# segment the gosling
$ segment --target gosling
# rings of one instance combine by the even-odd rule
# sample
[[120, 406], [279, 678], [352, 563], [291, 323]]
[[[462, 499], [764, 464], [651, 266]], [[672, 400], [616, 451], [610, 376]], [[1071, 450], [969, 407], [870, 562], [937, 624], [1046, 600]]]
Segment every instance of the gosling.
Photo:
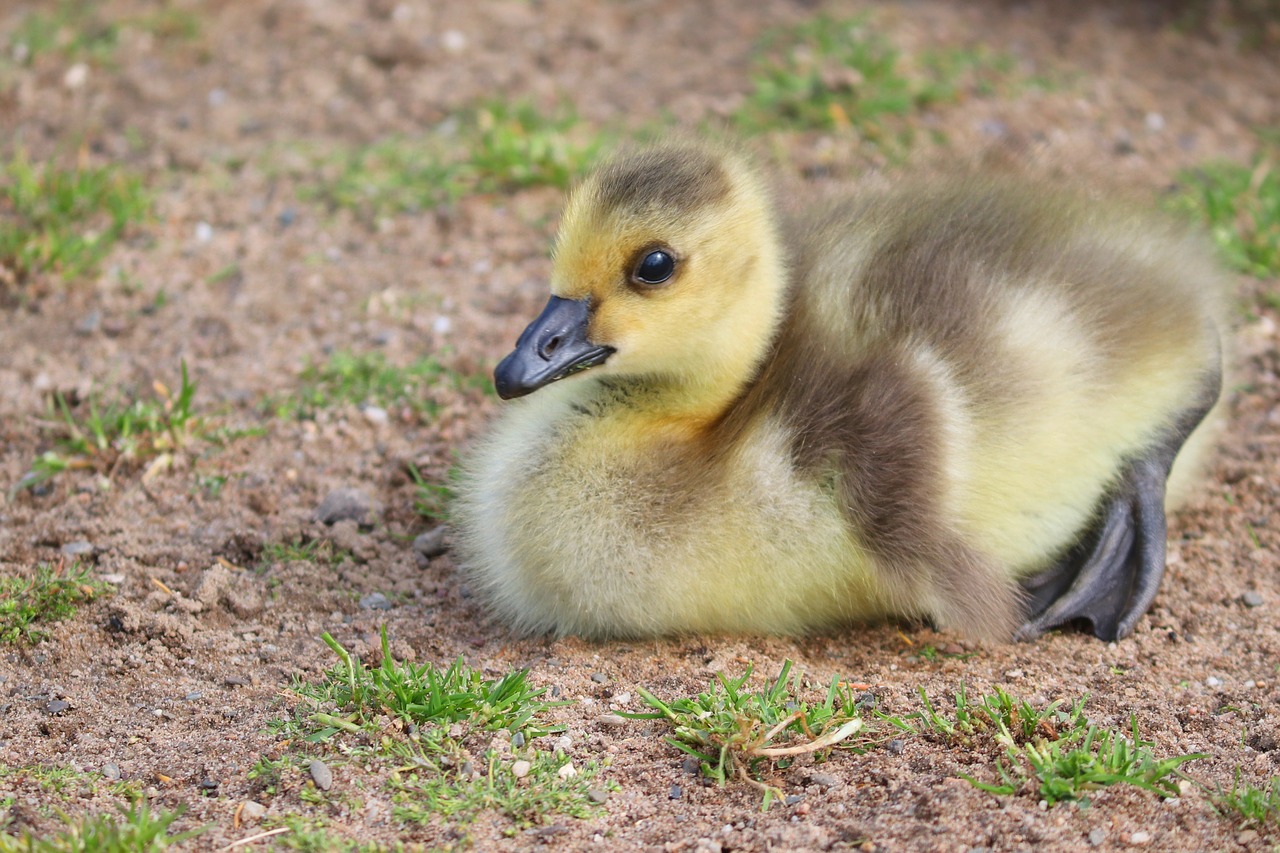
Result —
[[1067, 623], [1084, 623], [1104, 641], [1128, 636], [1151, 605], [1164, 572], [1166, 485], [1176, 456], [1219, 398], [1222, 279], [1197, 241], [1168, 223], [1008, 183], [964, 181], [845, 200], [793, 216], [780, 215], [752, 163], [735, 150], [681, 140], [625, 152], [596, 169], [570, 196], [557, 240], [548, 302], [495, 372], [496, 391], [511, 403], [468, 460], [455, 511], [463, 569], [503, 619], [520, 632], [623, 639], [702, 632], [794, 634], [887, 617], [920, 618], [976, 639], [1029, 639]]

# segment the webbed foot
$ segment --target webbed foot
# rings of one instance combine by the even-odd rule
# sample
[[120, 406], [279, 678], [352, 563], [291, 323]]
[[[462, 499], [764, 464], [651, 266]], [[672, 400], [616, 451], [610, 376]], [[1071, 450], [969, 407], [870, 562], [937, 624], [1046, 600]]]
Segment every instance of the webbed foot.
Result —
[[1216, 372], [1206, 378], [1198, 404], [1184, 412], [1167, 435], [1146, 455], [1130, 463], [1113, 490], [1105, 497], [1094, 526], [1052, 567], [1022, 582], [1032, 617], [1014, 634], [1017, 640], [1032, 640], [1050, 629], [1076, 621], [1088, 621], [1095, 636], [1107, 642], [1128, 636], [1151, 605], [1159, 588], [1165, 569], [1166, 525], [1164, 506], [1167, 479], [1176, 454], [1216, 401], [1220, 390], [1220, 374]]

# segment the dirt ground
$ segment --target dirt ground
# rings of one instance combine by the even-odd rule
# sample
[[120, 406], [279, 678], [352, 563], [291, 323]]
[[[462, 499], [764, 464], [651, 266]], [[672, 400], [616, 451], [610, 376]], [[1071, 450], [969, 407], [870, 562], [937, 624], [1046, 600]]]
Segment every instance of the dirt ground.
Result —
[[[1239, 377], [1229, 392], [1227, 428], [1204, 490], [1171, 520], [1168, 575], [1153, 608], [1132, 637], [1110, 645], [1076, 633], [1053, 634], [1029, 645], [963, 645], [970, 658], [920, 656], [960, 641], [917, 625], [874, 625], [806, 639], [707, 636], [630, 644], [511, 638], [470, 596], [447, 555], [419, 560], [409, 542], [431, 524], [415, 512], [407, 462], [438, 479], [499, 405], [481, 392], [450, 395], [437, 418], [374, 419], [349, 406], [301, 420], [268, 416], [259, 401], [290, 393], [303, 367], [336, 349], [381, 350], [396, 365], [433, 353], [463, 374], [491, 368], [545, 299], [546, 251], [562, 196], [550, 189], [472, 196], [445, 210], [367, 221], [304, 199], [303, 176], [271, 166], [272, 152], [297, 141], [352, 144], [426, 132], [478, 100], [499, 95], [573, 106], [584, 123], [628, 132], [667, 118], [688, 129], [725, 118], [748, 93], [754, 45], [768, 29], [813, 17], [813, 2], [420, 3], [385, 0], [212, 0], [188, 4], [201, 21], [195, 42], [173, 46], [135, 31], [80, 80], [56, 52], [0, 76], [0, 146], [18, 138], [38, 159], [81, 146], [90, 162], [127, 164], [156, 188], [157, 216], [115, 252], [95, 280], [7, 301], [0, 327], [0, 493], [22, 477], [49, 440], [36, 426], [50, 394], [172, 383], [184, 358], [198, 384], [199, 404], [234, 425], [265, 429], [144, 483], [135, 471], [103, 485], [91, 471], [60, 476], [49, 489], [0, 499], [0, 571], [22, 574], [77, 550], [117, 591], [53, 627], [44, 644], [0, 648], [0, 798], [11, 795], [9, 830], [55, 831], [55, 809], [110, 811], [116, 801], [98, 784], [70, 802], [13, 769], [52, 765], [96, 772], [110, 764], [163, 808], [187, 807], [176, 828], [209, 827], [190, 847], [219, 849], [291, 813], [322, 821], [330, 839], [447, 847], [459, 839], [442, 824], [400, 824], [363, 764], [324, 750], [338, 791], [360, 789], [360, 798], [305, 802], [302, 778], [265, 798], [246, 774], [277, 742], [265, 724], [284, 715], [290, 678], [314, 679], [335, 661], [320, 632], [374, 661], [377, 627], [386, 623], [396, 656], [445, 663], [460, 655], [491, 674], [521, 667], [574, 703], [558, 710], [574, 761], [608, 757], [604, 778], [617, 784], [598, 816], [504, 835], [511, 821], [485, 816], [469, 829], [475, 849], [866, 850], [1269, 850], [1280, 841], [1215, 812], [1201, 787], [1167, 800], [1122, 785], [1093, 794], [1090, 807], [1042, 806], [1031, 791], [1000, 797], [973, 788], [960, 774], [996, 782], [991, 754], [916, 736], [863, 755], [836, 751], [822, 769], [835, 784], [816, 784], [806, 761], [770, 777], [790, 798], [762, 814], [757, 790], [700, 782], [652, 723], [603, 724], [607, 710], [640, 710], [637, 686], [671, 697], [702, 690], [715, 671], [773, 673], [789, 658], [816, 683], [837, 676], [870, 685], [882, 711], [904, 715], [919, 708], [918, 687], [935, 697], [999, 686], [1036, 704], [1088, 695], [1091, 720], [1124, 729], [1132, 714], [1159, 755], [1205, 752], [1186, 772], [1206, 788], [1280, 776], [1280, 352], [1275, 313], [1255, 297], [1272, 283], [1240, 277]], [[907, 55], [943, 47], [987, 48], [1016, 58], [1015, 75], [1064, 81], [934, 106], [920, 120], [948, 141], [923, 143], [901, 163], [866, 162], [840, 134], [795, 133], [771, 144], [785, 200], [886, 182], [903, 173], [991, 167], [1156, 202], [1182, 169], [1219, 159], [1245, 163], [1258, 151], [1258, 129], [1280, 127], [1280, 38], [1222, 15], [1221, 3], [925, 1], [823, 4], [836, 17], [862, 12]], [[380, 510], [372, 530], [313, 522], [315, 507], [336, 488], [363, 489]], [[355, 556], [342, 562], [263, 562], [263, 547], [301, 537], [328, 538]], [[0, 36], [11, 31], [39, 2], [4, 3]], [[98, 14], [123, 18], [155, 5], [107, 0]], [[267, 809], [261, 825], [234, 816], [255, 795]], [[219, 495], [199, 487], [199, 476], [226, 476]], [[384, 593], [391, 609], [364, 609], [362, 597]]]

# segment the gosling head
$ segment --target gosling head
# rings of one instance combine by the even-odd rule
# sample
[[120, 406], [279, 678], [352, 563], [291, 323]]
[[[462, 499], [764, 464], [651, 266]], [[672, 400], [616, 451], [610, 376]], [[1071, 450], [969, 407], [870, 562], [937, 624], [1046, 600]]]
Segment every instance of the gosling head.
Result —
[[591, 375], [641, 378], [653, 384], [718, 389], [725, 397], [736, 395], [767, 349], [780, 313], [785, 280], [778, 238], [767, 195], [751, 167], [736, 153], [692, 143], [668, 143], [621, 154], [594, 171], [572, 194], [564, 214], [554, 254], [550, 301], [495, 371], [496, 389], [504, 400], [526, 395], [548, 384], [589, 370]]

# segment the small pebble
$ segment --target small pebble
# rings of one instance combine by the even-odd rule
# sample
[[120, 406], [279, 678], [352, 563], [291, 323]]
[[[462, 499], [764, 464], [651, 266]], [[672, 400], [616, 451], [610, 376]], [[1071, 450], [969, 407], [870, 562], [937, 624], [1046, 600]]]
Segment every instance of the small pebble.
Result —
[[1255, 830], [1250, 829], [1240, 832], [1236, 837], [1236, 842], [1243, 846], [1246, 846], [1258, 839], [1259, 833]]
[[889, 741], [886, 747], [891, 754], [898, 755], [902, 754], [905, 748], [905, 744], [904, 740], [895, 738]]
[[185, 695], [184, 699], [187, 701], [195, 701], [200, 699], [203, 697], [203, 693], [200, 691], [192, 691]]
[[197, 242], [206, 243], [212, 240], [214, 232], [213, 227], [207, 222], [201, 221], [196, 224], [194, 235]]
[[1222, 686], [1223, 682], [1222, 680], [1214, 676], [1210, 676], [1205, 679], [1205, 685], [1212, 688], [1216, 688]]
[[323, 791], [327, 791], [331, 789], [333, 782], [331, 771], [323, 761], [317, 759], [310, 761], [309, 770], [310, 774], [317, 788]]
[[105, 583], [117, 586], [124, 583], [125, 579], [125, 575], [121, 573], [109, 573], [98, 576]]
[[524, 760], [517, 760], [512, 763], [511, 769], [514, 777], [519, 778], [525, 778], [531, 771], [532, 766], [530, 761]]
[[290, 226], [296, 221], [297, 215], [296, 211], [292, 207], [287, 207], [278, 214], [277, 218], [277, 222], [281, 228], [286, 228]]
[[69, 89], [78, 89], [84, 86], [87, 81], [89, 74], [89, 68], [87, 64], [81, 62], [70, 66], [63, 76], [63, 85]]
[[1103, 844], [1106, 838], [1106, 832], [1100, 828], [1089, 831], [1088, 838], [1089, 843], [1093, 846], [1099, 846]]
[[815, 784], [825, 789], [831, 789], [837, 787], [841, 784], [839, 779], [832, 774], [819, 771], [813, 771], [808, 776], [808, 783]]
[[597, 722], [606, 727], [615, 728], [623, 726], [628, 722], [625, 718], [613, 713], [609, 713], [598, 716]]
[[199, 784], [203, 792], [215, 792], [218, 788], [220, 783], [216, 780], [209, 777], [204, 777]]
[[590, 801], [597, 804], [603, 804], [608, 798], [609, 795], [607, 790], [596, 788], [588, 789], [587, 796]]
[[247, 686], [251, 683], [250, 679], [244, 676], [237, 676], [229, 676], [224, 679], [224, 685], [229, 687], [242, 686]]
[[388, 425], [389, 421], [389, 415], [386, 409], [378, 406], [369, 405], [362, 408], [362, 413], [368, 422], [378, 427], [384, 427]]
[[685, 773], [696, 775], [701, 772], [701, 760], [691, 756], [684, 759], [682, 763], [682, 768]]
[[1264, 604], [1264, 600], [1261, 594], [1255, 591], [1251, 590], [1242, 594], [1241, 599], [1242, 603], [1251, 608], [1255, 608], [1260, 607]]
[[602, 684], [607, 681], [607, 677], [604, 673], [598, 672], [594, 672], [590, 677], [593, 682]]
[[359, 608], [365, 610], [375, 610], [386, 611], [392, 609], [393, 605], [382, 592], [373, 592], [362, 597], [359, 601]]
[[90, 542], [82, 540], [78, 540], [62, 544], [60, 551], [64, 556], [75, 557], [91, 554], [94, 550], [94, 546]]
[[104, 778], [110, 781], [118, 781], [121, 777], [121, 772], [119, 767], [115, 764], [110, 762], [103, 765], [101, 769], [101, 773]]
[[679, 800], [682, 796], [682, 788], [678, 785], [672, 785], [669, 790], [669, 799], [674, 800]]
[[566, 780], [577, 775], [577, 771], [571, 761], [558, 769], [557, 774], [559, 778]]
[[1149, 832], [1140, 830], [1133, 833], [1130, 837], [1130, 843], [1136, 845], [1143, 845], [1147, 843], [1151, 840], [1151, 836]]
[[71, 709], [69, 703], [63, 700], [52, 700], [46, 704], [45, 711], [52, 715], [59, 715]]
[[794, 805], [801, 802], [803, 799], [803, 797], [799, 795], [787, 795], [784, 799], [784, 805]]
[[413, 540], [412, 548], [415, 553], [426, 559], [430, 559], [442, 555], [449, 549], [445, 540], [446, 528], [442, 525], [419, 535]]
[[518, 748], [523, 747], [526, 741], [525, 736], [523, 732], [516, 732], [512, 737], [511, 742], [513, 747]]
[[362, 524], [372, 512], [372, 502], [368, 495], [359, 489], [344, 488], [335, 490], [325, 497], [313, 514], [313, 519], [328, 525], [344, 520], [352, 520]]
[[265, 806], [255, 801], [250, 800], [243, 803], [240, 813], [241, 819], [245, 821], [260, 821], [265, 815], [267, 810]]

